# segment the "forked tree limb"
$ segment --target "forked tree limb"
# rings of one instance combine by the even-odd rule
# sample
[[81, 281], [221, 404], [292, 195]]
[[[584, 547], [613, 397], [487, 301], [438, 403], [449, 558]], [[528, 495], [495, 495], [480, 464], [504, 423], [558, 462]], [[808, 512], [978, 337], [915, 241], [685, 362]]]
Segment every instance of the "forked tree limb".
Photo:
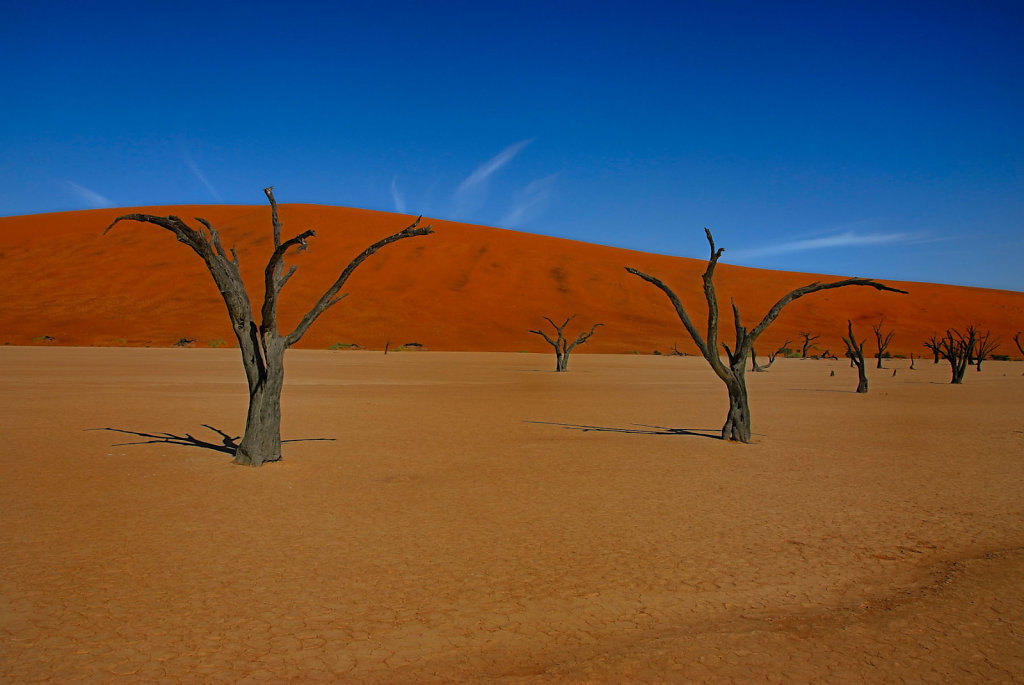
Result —
[[338, 292], [346, 282], [354, 270], [364, 261], [381, 248], [387, 245], [403, 239], [433, 233], [432, 226], [419, 227], [422, 215], [410, 225], [401, 231], [380, 240], [371, 245], [351, 261], [347, 267], [342, 271], [338, 278], [325, 292], [314, 306], [304, 316], [292, 332], [285, 336], [286, 344], [290, 346], [297, 342], [301, 338], [316, 319], [332, 306], [344, 298], [346, 294], [337, 297]]

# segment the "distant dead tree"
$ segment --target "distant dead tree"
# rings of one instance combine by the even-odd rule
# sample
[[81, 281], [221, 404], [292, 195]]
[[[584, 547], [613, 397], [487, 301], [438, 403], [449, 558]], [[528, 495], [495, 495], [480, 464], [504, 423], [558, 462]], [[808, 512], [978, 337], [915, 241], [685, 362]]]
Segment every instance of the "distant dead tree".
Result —
[[682, 356], [684, 357], [688, 355], [684, 352], [680, 351], [677, 347], [676, 343], [673, 343], [672, 348], [672, 352], [673, 356]]
[[881, 319], [877, 324], [871, 326], [876, 339], [877, 353], [877, 369], [883, 369], [883, 356], [891, 342], [895, 331], [891, 330], [886, 333], [881, 329], [885, 319]]
[[627, 271], [652, 284], [664, 292], [673, 306], [677, 315], [706, 360], [726, 386], [729, 397], [729, 410], [722, 431], [722, 438], [747, 443], [751, 441], [751, 421], [745, 377], [746, 361], [757, 339], [778, 316], [786, 305], [803, 296], [823, 290], [848, 286], [868, 286], [880, 290], [901, 293], [905, 292], [868, 279], [852, 278], [826, 283], [813, 283], [791, 291], [776, 302], [752, 331], [743, 326], [737, 304], [732, 303], [735, 337], [734, 347], [730, 349], [725, 343], [720, 343], [727, 356], [727, 363], [723, 363], [718, 350], [719, 308], [713, 280], [714, 271], [723, 249], [716, 249], [711, 232], [704, 228], [711, 250], [708, 265], [702, 277], [704, 294], [708, 308], [706, 339], [694, 325], [678, 297], [665, 283], [632, 267], [626, 267]]
[[756, 363], [756, 352], [753, 346], [751, 346], [751, 353], [750, 355], [752, 368], [750, 369], [754, 372], [763, 372], [768, 370], [774, 362], [777, 357], [791, 342], [790, 340], [786, 340], [780, 347], [773, 352], [769, 353], [768, 358], [769, 360], [767, 365], [762, 366]]
[[942, 339], [936, 334], [934, 334], [924, 341], [923, 345], [933, 353], [934, 360], [934, 364], [938, 364], [942, 355], [942, 345], [941, 343]]
[[1021, 339], [1021, 332], [1016, 332], [1013, 339], [1020, 353], [1024, 356], [1024, 344]]
[[951, 364], [952, 379], [950, 384], [962, 384], [965, 372], [970, 360], [973, 356], [977, 340], [975, 326], [967, 326], [965, 334], [955, 329], [947, 329], [946, 334], [940, 341], [942, 356]]
[[801, 358], [807, 358], [809, 349], [813, 346], [813, 342], [818, 339], [821, 335], [815, 335], [809, 332], [801, 331], [798, 335], [803, 339], [802, 344], [802, 349]]
[[277, 205], [271, 187], [263, 190], [271, 205], [274, 249], [264, 270], [264, 293], [259, 322], [254, 317], [249, 296], [244, 286], [235, 249], [231, 248], [230, 255], [223, 249], [218, 231], [206, 219], [195, 218], [206, 230], [192, 228], [176, 216], [158, 216], [134, 213], [117, 217], [104, 232], [108, 231], [121, 221], [135, 221], [154, 224], [171, 232], [203, 259], [224, 300], [241, 353], [249, 390], [249, 402], [245, 431], [235, 453], [234, 463], [255, 466], [281, 459], [280, 400], [283, 384], [285, 351], [299, 341], [313, 323], [327, 310], [347, 295], [338, 293], [355, 269], [380, 248], [403, 239], [432, 233], [431, 227], [418, 227], [420, 218], [401, 231], [374, 243], [353, 259], [290, 333], [281, 335], [277, 327], [277, 306], [279, 293], [297, 269], [295, 264], [284, 272], [284, 257], [293, 246], [300, 251], [308, 250], [307, 239], [316, 235], [312, 229], [282, 241]]
[[556, 372], [567, 372], [568, 359], [571, 352], [577, 345], [585, 343], [594, 333], [596, 328], [604, 324], [598, 323], [593, 325], [589, 332], [581, 332], [572, 343], [562, 334], [568, 324], [576, 315], [574, 314], [566, 319], [560, 326], [548, 317], [542, 317], [553, 326], [556, 332], [556, 338], [552, 339], [547, 333], [541, 330], [530, 330], [529, 332], [542, 336], [555, 350], [556, 362]]
[[856, 391], [858, 393], [868, 393], [868, 382], [865, 369], [865, 362], [863, 353], [863, 349], [866, 339], [858, 343], [855, 338], [852, 327], [852, 322], [848, 319], [848, 334], [842, 338], [847, 347], [847, 354], [857, 369], [858, 373], [858, 385]]
[[994, 339], [991, 338], [991, 330], [984, 332], [984, 335], [978, 334], [975, 349], [975, 363], [977, 371], [981, 370], [982, 361], [998, 348], [1000, 344], [998, 338]]
[[914, 354], [910, 352], [910, 364], [909, 369], [911, 370], [915, 370], [915, 361]]

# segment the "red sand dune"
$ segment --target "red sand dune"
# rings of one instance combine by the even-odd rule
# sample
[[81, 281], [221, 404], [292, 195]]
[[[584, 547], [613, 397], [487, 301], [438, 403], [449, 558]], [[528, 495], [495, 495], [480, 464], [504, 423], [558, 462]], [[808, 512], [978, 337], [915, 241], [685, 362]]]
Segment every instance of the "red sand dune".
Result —
[[[675, 289], [697, 322], [706, 316], [700, 280], [705, 260], [656, 255], [499, 229], [429, 219], [437, 233], [388, 246], [361, 267], [347, 283], [350, 296], [320, 319], [298, 346], [323, 349], [339, 341], [374, 349], [416, 341], [431, 350], [480, 351], [547, 351], [547, 345], [527, 329], [547, 326], [542, 316], [560, 319], [575, 313], [570, 335], [597, 321], [605, 324], [581, 351], [612, 353], [668, 351], [675, 342], [681, 351], [696, 351], [663, 294], [622, 269], [628, 264], [659, 277]], [[236, 245], [253, 299], [259, 301], [271, 234], [269, 206], [166, 206], [99, 210], [0, 218], [0, 261], [4, 274], [0, 320], [0, 342], [14, 344], [167, 346], [184, 337], [203, 347], [217, 340], [235, 344], [222, 303], [200, 259], [165, 230], [148, 224], [122, 223], [104, 237], [103, 230], [117, 215], [130, 212], [207, 218], [221, 231], [225, 245]], [[839, 354], [847, 317], [852, 319], [859, 337], [871, 338], [870, 325], [881, 318], [896, 331], [891, 353], [927, 355], [920, 342], [933, 333], [973, 323], [1003, 340], [998, 352], [1017, 355], [1010, 338], [1024, 327], [1024, 293], [943, 285], [885, 281], [910, 293], [901, 296], [865, 288], [851, 288], [812, 295], [790, 305], [762, 339], [762, 355], [803, 330], [820, 334], [819, 347]], [[355, 254], [374, 241], [408, 225], [411, 217], [374, 211], [312, 205], [280, 205], [286, 237], [312, 227], [317, 233], [307, 253], [289, 256], [300, 268], [281, 296], [281, 329], [290, 329]], [[736, 267], [722, 263], [716, 274], [728, 342], [732, 337], [729, 297], [735, 297], [746, 325], [753, 326], [782, 294], [799, 285], [833, 277]]]

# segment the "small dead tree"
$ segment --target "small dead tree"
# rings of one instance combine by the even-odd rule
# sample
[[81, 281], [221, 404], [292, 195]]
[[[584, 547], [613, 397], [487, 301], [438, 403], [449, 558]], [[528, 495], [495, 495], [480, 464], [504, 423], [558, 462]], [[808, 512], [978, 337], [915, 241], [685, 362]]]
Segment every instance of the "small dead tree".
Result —
[[354, 258], [290, 333], [282, 334], [277, 329], [277, 297], [298, 266], [292, 265], [284, 272], [284, 257], [292, 247], [304, 252], [307, 248], [307, 239], [315, 236], [314, 230], [307, 230], [282, 242], [277, 205], [271, 187], [263, 190], [271, 205], [274, 249], [264, 270], [265, 291], [258, 322], [255, 318], [249, 296], [244, 286], [235, 249], [231, 247], [230, 256], [223, 248], [218, 231], [205, 219], [195, 218], [204, 228], [194, 229], [174, 215], [164, 217], [137, 213], [119, 216], [105, 229], [104, 234], [120, 221], [134, 221], [153, 224], [174, 233], [178, 241], [186, 244], [204, 261], [224, 300], [241, 353], [249, 390], [249, 403], [245, 430], [235, 454], [234, 463], [255, 466], [281, 459], [280, 400], [284, 377], [284, 354], [287, 349], [299, 341], [313, 323], [326, 311], [347, 295], [338, 293], [354, 270], [380, 248], [403, 239], [432, 233], [431, 227], [418, 227], [420, 218], [401, 231], [376, 242]]
[[971, 358], [973, 357], [976, 344], [976, 331], [974, 326], [967, 326], [965, 334], [955, 329], [947, 329], [946, 334], [940, 341], [941, 348], [943, 357], [950, 363], [952, 375], [951, 384], [961, 384], [967, 367]]
[[895, 331], [891, 330], [886, 333], [881, 329], [885, 319], [881, 319], [877, 325], [871, 326], [876, 339], [877, 353], [877, 369], [883, 369], [883, 356], [891, 342]]
[[938, 364], [942, 356], [942, 351], [941, 338], [939, 338], [937, 334], [934, 334], [924, 341], [923, 345], [933, 353], [934, 364]]
[[752, 345], [751, 349], [751, 354], [752, 372], [766, 372], [772, 365], [777, 357], [783, 350], [788, 349], [788, 345], [793, 341], [787, 340], [782, 345], [773, 352], [769, 353], [768, 358], [768, 364], [763, 366], [756, 363], [756, 353]]
[[868, 380], [866, 375], [863, 348], [867, 339], [857, 342], [852, 329], [852, 322], [848, 319], [848, 334], [842, 338], [847, 347], [847, 354], [857, 369], [858, 373], [858, 385], [856, 391], [858, 393], [868, 393]]
[[751, 419], [745, 378], [746, 360], [757, 339], [778, 316], [787, 304], [806, 295], [823, 290], [849, 286], [868, 286], [879, 290], [901, 293], [905, 292], [868, 279], [852, 278], [826, 283], [815, 282], [789, 292], [776, 302], [755, 327], [749, 330], [742, 325], [739, 309], [736, 304], [732, 303], [735, 338], [733, 349], [721, 342], [726, 355], [725, 363], [719, 355], [719, 308], [713, 280], [714, 270], [724, 249], [716, 247], [710, 230], [704, 228], [711, 250], [708, 265], [702, 277], [704, 294], [708, 309], [708, 322], [705, 336], [696, 328], [678, 297], [665, 283], [632, 267], [626, 267], [627, 271], [652, 284], [664, 292], [673, 306], [677, 315], [706, 360], [726, 386], [729, 398], [729, 410], [722, 431], [722, 438], [747, 443], [751, 441]]
[[986, 358], [999, 347], [999, 342], [998, 338], [994, 339], [991, 338], [991, 332], [989, 329], [984, 335], [978, 334], [975, 351], [975, 356], [976, 368], [980, 373], [982, 362]]
[[1020, 353], [1024, 356], [1024, 344], [1021, 339], [1021, 332], [1016, 332], [1013, 339]]
[[801, 331], [799, 334], [803, 340], [802, 343], [802, 349], [801, 358], [807, 359], [808, 351], [810, 348], [814, 347], [813, 342], [818, 339], [821, 335], [815, 335], [809, 332]]
[[562, 334], [568, 324], [576, 315], [574, 314], [566, 319], [560, 326], [548, 317], [543, 317], [555, 328], [556, 336], [553, 340], [547, 333], [541, 330], [530, 330], [529, 332], [542, 336], [555, 349], [556, 363], [556, 372], [567, 372], [568, 359], [571, 352], [577, 345], [585, 343], [602, 323], [594, 324], [589, 332], [581, 332], [572, 343]]

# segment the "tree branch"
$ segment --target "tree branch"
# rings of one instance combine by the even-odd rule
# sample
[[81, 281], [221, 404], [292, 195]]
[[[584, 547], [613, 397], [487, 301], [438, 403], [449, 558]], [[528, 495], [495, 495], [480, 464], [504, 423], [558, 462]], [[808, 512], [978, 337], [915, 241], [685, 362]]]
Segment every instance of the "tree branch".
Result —
[[402, 239], [434, 233], [431, 226], [417, 227], [423, 217], [419, 217], [412, 224], [401, 231], [378, 241], [367, 248], [350, 262], [334, 283], [302, 319], [293, 331], [285, 337], [286, 345], [290, 346], [298, 342], [315, 320], [334, 303], [338, 301], [335, 297], [355, 269], [364, 261], [382, 247]]
[[750, 333], [750, 339], [755, 340], [778, 316], [783, 308], [792, 301], [809, 294], [823, 290], [849, 286], [864, 286], [874, 288], [878, 290], [907, 294], [907, 291], [894, 288], [870, 279], [858, 278], [850, 278], [828, 283], [820, 283], [816, 282], [796, 289], [783, 296], [769, 311], [762, 320]]
[[667, 285], [657, 278], [649, 275], [631, 267], [625, 267], [626, 271], [635, 275], [657, 287], [663, 291], [668, 297], [674, 307], [679, 318], [686, 328], [691, 337], [705, 358], [708, 356], [708, 348], [700, 333], [693, 324], [689, 316], [678, 297]]

